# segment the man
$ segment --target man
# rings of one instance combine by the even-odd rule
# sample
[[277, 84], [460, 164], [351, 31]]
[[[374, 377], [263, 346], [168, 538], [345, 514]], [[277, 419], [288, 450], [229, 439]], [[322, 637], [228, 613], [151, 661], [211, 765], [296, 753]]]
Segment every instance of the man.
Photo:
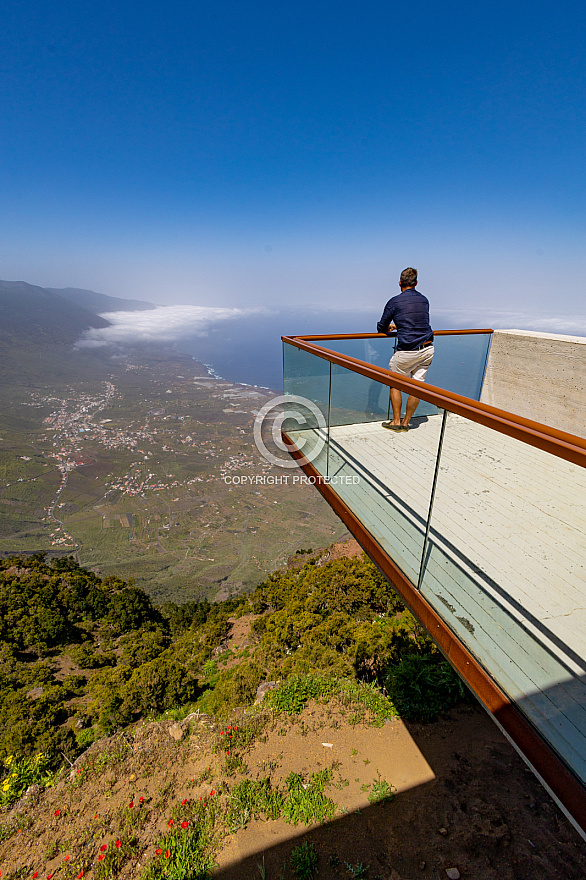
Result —
[[[419, 381], [424, 381], [428, 369], [432, 361], [434, 352], [433, 332], [429, 322], [429, 303], [426, 297], [416, 290], [417, 272], [414, 268], [407, 268], [402, 271], [399, 283], [402, 292], [388, 301], [377, 325], [377, 333], [388, 333], [392, 330], [397, 329], [397, 348], [389, 363], [389, 370]], [[391, 388], [391, 400], [393, 415], [392, 421], [383, 422], [382, 426], [393, 431], [408, 431], [409, 423], [420, 400], [411, 394], [407, 400], [405, 414], [401, 422], [402, 394], [397, 388]]]

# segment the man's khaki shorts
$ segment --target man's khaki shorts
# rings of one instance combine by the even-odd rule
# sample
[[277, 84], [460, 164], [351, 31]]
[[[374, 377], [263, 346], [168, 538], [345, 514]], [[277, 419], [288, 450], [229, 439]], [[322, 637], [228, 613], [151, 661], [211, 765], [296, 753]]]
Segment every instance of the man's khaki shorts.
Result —
[[409, 351], [399, 350], [394, 353], [389, 363], [389, 369], [404, 376], [420, 381], [424, 381], [427, 372], [434, 356], [434, 346], [431, 345], [416, 351]]

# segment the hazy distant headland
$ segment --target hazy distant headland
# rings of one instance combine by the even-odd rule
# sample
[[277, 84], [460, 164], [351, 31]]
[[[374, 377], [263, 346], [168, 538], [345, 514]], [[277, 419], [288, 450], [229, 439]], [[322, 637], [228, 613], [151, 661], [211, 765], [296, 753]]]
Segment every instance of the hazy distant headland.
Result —
[[158, 307], [150, 302], [114, 297], [90, 290], [67, 287], [62, 289], [54, 288], [44, 288], [50, 292], [80, 306], [95, 314], [123, 311], [136, 311], [153, 310]]

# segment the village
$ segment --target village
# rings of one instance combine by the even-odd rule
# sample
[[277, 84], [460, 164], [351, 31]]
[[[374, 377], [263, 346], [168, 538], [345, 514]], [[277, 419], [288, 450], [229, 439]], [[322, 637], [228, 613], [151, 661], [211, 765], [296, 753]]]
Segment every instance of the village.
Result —
[[[275, 469], [259, 457], [253, 444], [244, 442], [252, 431], [235, 425], [236, 437], [231, 441], [235, 446], [225, 445], [223, 437], [212, 439], [206, 436], [209, 432], [206, 422], [190, 415], [173, 412], [162, 406], [149, 407], [145, 400], [145, 412], [139, 424], [120, 425], [120, 418], [99, 417], [115, 400], [123, 397], [110, 376], [98, 393], [91, 394], [70, 388], [68, 394], [59, 397], [32, 393], [30, 406], [51, 408], [51, 412], [42, 421], [44, 433], [36, 437], [47, 459], [57, 466], [62, 477], [55, 496], [44, 509], [42, 521], [51, 525], [50, 544], [68, 551], [78, 551], [82, 545], [67, 529], [59, 517], [71, 472], [77, 469], [91, 468], [96, 462], [96, 446], [105, 453], [130, 451], [138, 456], [127, 464], [122, 474], [116, 474], [116, 465], [107, 454], [103, 457], [112, 463], [113, 470], [103, 482], [103, 500], [108, 503], [122, 496], [147, 500], [147, 494], [190, 488], [198, 484], [227, 479], [228, 475], [252, 469], [265, 476]], [[247, 416], [252, 421], [257, 411], [254, 407], [265, 401], [269, 395], [258, 390], [232, 384], [212, 377], [195, 376], [192, 387], [198, 398], [210, 403], [216, 400], [225, 421], [227, 416]], [[189, 458], [186, 448], [207, 465], [204, 472], [182, 479], [169, 472], [171, 457]], [[129, 529], [134, 524], [130, 513], [115, 513], [103, 516], [103, 528], [110, 528], [114, 523]], [[187, 380], [183, 376], [176, 376], [183, 391]], [[164, 390], [166, 395], [175, 394], [177, 387]], [[162, 453], [166, 453], [164, 467], [161, 461]], [[128, 363], [126, 370], [131, 370], [134, 365]]]

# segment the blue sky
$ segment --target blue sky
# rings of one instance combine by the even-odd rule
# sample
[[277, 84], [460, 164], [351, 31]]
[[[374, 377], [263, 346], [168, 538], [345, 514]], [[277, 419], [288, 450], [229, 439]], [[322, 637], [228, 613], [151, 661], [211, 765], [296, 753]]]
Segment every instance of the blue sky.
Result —
[[586, 314], [583, 298], [586, 265], [584, 5], [575, 1], [474, 4], [467, 2], [299, 2], [286, 6], [261, 0], [198, 2], [4, 0], [2, 18], [0, 184], [1, 214], [0, 277], [51, 286], [78, 286], [160, 302], [229, 307], [305, 303], [344, 307], [372, 304], [375, 312], [396, 289], [396, 276], [406, 264], [419, 268], [422, 289], [441, 309], [474, 307], [569, 315]]

